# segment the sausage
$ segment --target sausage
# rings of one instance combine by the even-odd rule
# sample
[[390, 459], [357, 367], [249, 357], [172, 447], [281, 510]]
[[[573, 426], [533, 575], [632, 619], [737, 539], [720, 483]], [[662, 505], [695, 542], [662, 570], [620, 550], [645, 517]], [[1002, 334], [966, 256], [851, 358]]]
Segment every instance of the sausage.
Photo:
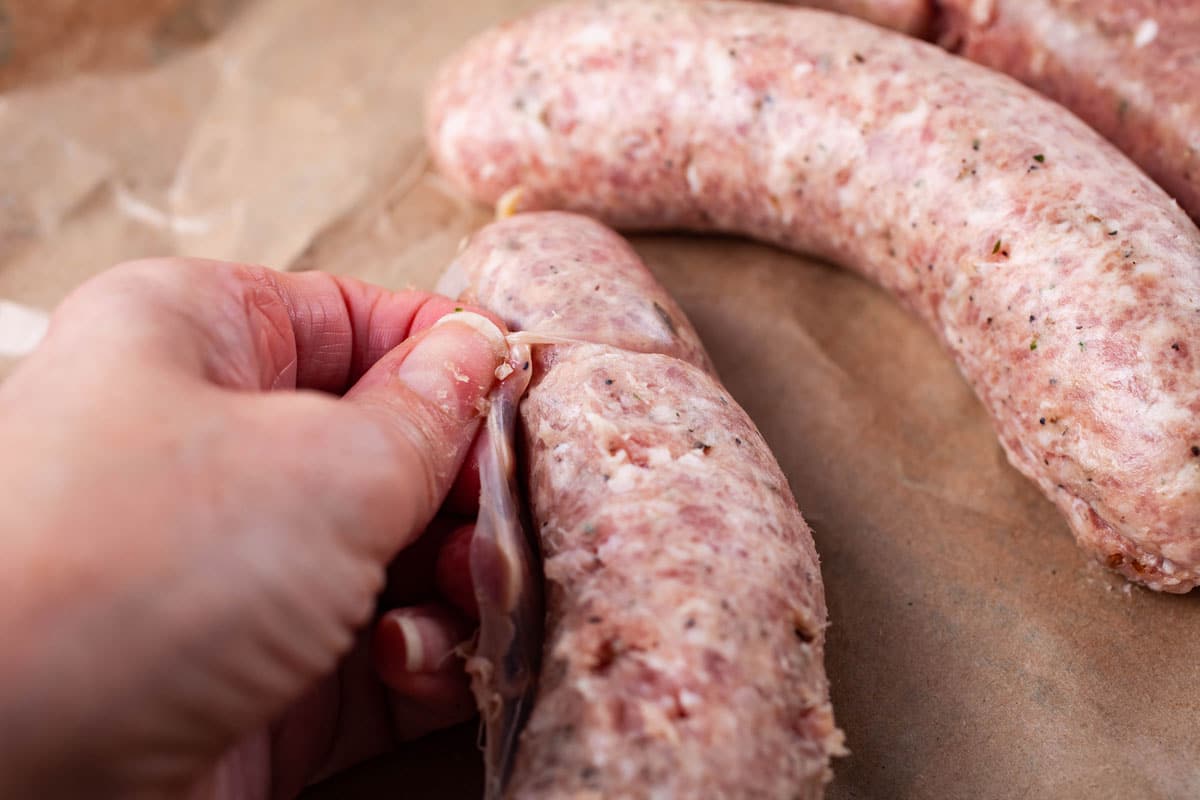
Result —
[[857, 17], [881, 26], [915, 36], [924, 36], [929, 35], [934, 16], [933, 0], [782, 0], [793, 4], [832, 11]]
[[592, 214], [619, 228], [736, 232], [853, 268], [885, 288], [933, 327], [988, 410], [1010, 461], [1061, 508], [1081, 546], [1111, 568], [1158, 591], [1185, 592], [1200, 582], [1200, 376], [1200, 232], [1163, 190], [1078, 119], [1019, 83], [920, 42], [835, 14], [746, 3], [609, 0], [556, 5], [480, 37], [451, 62], [434, 85], [428, 110], [428, 139], [440, 170], [478, 199], [490, 202], [504, 194], [516, 209], [563, 208]]
[[1124, 152], [1179, 202], [1195, 221], [1200, 222], [1200, 52], [1200, 4], [1188, 0], [926, 0], [800, 0], [802, 5], [838, 11], [913, 35], [929, 35], [951, 51], [1012, 76], [1070, 109]]
[[1066, 106], [1122, 150], [1180, 203], [1194, 221], [1200, 222], [1200, 5], [1192, 0], [996, 0], [984, 4], [944, 0], [939, 42], [970, 59], [1008, 74]]
[[816, 550], [784, 476], [756, 427], [720, 384], [690, 323], [622, 238], [593, 220], [561, 212], [520, 215], [484, 228], [472, 237], [440, 289], [463, 288], [462, 297], [495, 311], [523, 342], [533, 342], [532, 379], [520, 409], [530, 516], [544, 558], [546, 618], [544, 660], [533, 709], [519, 743], [506, 794], [515, 797], [819, 797], [830, 776], [829, 758], [841, 750], [841, 735], [833, 723], [823, 662], [826, 609]]

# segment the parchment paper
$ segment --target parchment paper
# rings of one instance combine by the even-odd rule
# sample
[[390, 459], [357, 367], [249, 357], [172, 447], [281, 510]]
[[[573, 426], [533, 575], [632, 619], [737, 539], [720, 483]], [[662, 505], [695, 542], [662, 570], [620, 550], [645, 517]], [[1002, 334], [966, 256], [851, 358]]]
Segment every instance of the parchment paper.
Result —
[[[653, 236], [634, 243], [694, 320], [727, 384], [772, 443], [818, 540], [831, 615], [827, 663], [836, 711], [853, 754], [837, 763], [831, 798], [1179, 798], [1200, 796], [1200, 598], [1157, 596], [1125, 584], [1082, 558], [1055, 510], [1006, 463], [981, 408], [931, 336], [880, 292], [845, 271], [735, 240]], [[0, 335], [1, 377], [12, 368], [18, 328], [92, 274], [121, 259], [174, 253], [243, 260], [289, 269], [319, 268], [396, 287], [431, 287], [463, 236], [489, 218], [427, 170], [421, 139], [421, 96], [436, 64], [472, 33], [539, 3], [530, 0], [9, 0], [0, 4]], [[479, 777], [473, 729], [468, 726], [311, 790], [310, 797], [470, 797]]]

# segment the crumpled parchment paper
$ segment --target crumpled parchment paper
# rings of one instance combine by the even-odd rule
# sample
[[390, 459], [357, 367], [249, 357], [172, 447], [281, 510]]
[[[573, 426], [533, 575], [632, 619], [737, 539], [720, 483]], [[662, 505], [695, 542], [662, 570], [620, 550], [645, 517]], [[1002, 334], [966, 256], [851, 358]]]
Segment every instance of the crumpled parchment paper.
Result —
[[[931, 335], [879, 291], [837, 268], [742, 241], [645, 236], [634, 243], [693, 318], [724, 379], [775, 448], [818, 541], [831, 614], [827, 663], [837, 715], [853, 754], [837, 763], [830, 798], [1175, 798], [1200, 796], [1200, 598], [1160, 596], [1125, 584], [1082, 558], [1055, 510], [1006, 463], [983, 411]], [[176, 253], [257, 262], [284, 269], [323, 269], [391, 286], [431, 287], [463, 236], [489, 219], [428, 169], [421, 138], [422, 94], [437, 64], [472, 33], [538, 4], [532, 0], [145, 0], [0, 0], [0, 379], [42, 332], [46, 312], [87, 277], [122, 259]], [[479, 783], [473, 728], [467, 726], [311, 790], [310, 797], [470, 797]]]

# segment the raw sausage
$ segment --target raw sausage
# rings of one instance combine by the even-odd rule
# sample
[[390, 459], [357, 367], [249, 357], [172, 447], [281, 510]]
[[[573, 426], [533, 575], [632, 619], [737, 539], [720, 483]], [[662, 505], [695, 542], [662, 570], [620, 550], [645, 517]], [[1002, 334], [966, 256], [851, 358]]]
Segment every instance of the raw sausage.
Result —
[[981, 4], [957, 0], [944, 0], [939, 42], [967, 58], [1013, 76], [1067, 107], [1119, 147], [1182, 205], [1194, 220], [1200, 223], [1200, 4], [1192, 0], [999, 0]]
[[911, 0], [801, 0], [798, 4], [838, 11], [913, 35], [929, 35], [950, 51], [1013, 76], [1073, 111], [1117, 146], [1173, 196], [1197, 223], [1200, 217], [1200, 3], [1187, 0]]
[[480, 200], [492, 202], [504, 194], [515, 208], [564, 208], [590, 213], [620, 228], [738, 232], [850, 266], [886, 288], [931, 325], [989, 410], [1009, 460], [1061, 508], [1082, 546], [1112, 568], [1155, 589], [1182, 593], [1200, 581], [1200, 374], [1200, 232], [1166, 193], [1084, 123], [1024, 86], [927, 44], [835, 14], [746, 3], [610, 0], [556, 5], [485, 35], [452, 62], [436, 82], [428, 110], [428, 138], [440, 170]]
[[531, 717], [519, 744], [507, 794], [522, 797], [819, 797], [829, 776], [828, 758], [841, 750], [840, 732], [834, 727], [823, 664], [825, 605], [816, 551], [784, 477], [756, 428], [716, 380], [698, 338], [682, 313], [622, 239], [596, 222], [572, 214], [523, 214], [476, 233], [440, 287], [493, 310], [534, 347], [532, 382], [521, 407], [532, 523], [540, 538], [547, 584], [545, 661]]
[[933, 20], [933, 0], [782, 0], [792, 4], [833, 11], [857, 17], [881, 26], [915, 36], [924, 36], [928, 34]]
[[826, 613], [817, 553], [785, 479], [759, 432], [716, 379], [698, 338], [682, 313], [620, 236], [588, 218], [553, 212], [519, 215], [475, 233], [441, 286], [502, 316], [517, 340], [533, 344], [532, 381], [520, 408], [531, 520], [541, 545], [546, 583], [546, 635], [543, 667], [531, 716], [520, 740], [506, 795], [518, 797], [820, 797], [842, 737], [833, 722], [822, 659]]
[[612, 0], [558, 5], [480, 38], [441, 75], [430, 100], [429, 139], [440, 169], [478, 198], [489, 201], [518, 186], [520, 208], [568, 208], [592, 213], [619, 227], [734, 231], [820, 255], [859, 270], [895, 294], [934, 327], [991, 413], [1009, 458], [1061, 508], [1082, 545], [1114, 569], [1157, 590], [1186, 591], [1200, 581], [1200, 438], [1194, 349], [1200, 346], [1200, 233], [1164, 192], [1080, 121], [1021, 85], [922, 43], [845, 18], [817, 12], [744, 4]]

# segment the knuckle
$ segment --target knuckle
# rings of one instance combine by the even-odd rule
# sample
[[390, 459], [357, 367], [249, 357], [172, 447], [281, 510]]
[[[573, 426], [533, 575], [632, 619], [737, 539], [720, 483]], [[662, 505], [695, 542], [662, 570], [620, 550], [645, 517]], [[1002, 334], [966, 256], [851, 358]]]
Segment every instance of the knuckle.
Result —
[[209, 265], [216, 263], [193, 259], [168, 257], [140, 259], [121, 262], [93, 276], [68, 294], [57, 310], [57, 314], [64, 317], [81, 310], [94, 309], [111, 313], [132, 314], [136, 320], [159, 307], [177, 305], [180, 297], [186, 295], [196, 284], [195, 275]]
[[[146, 259], [120, 263], [92, 277], [70, 292], [56, 308], [51, 316], [49, 336], [53, 338], [80, 333], [88, 335], [99, 326], [111, 333], [120, 333], [123, 338], [135, 338], [161, 314], [162, 307], [171, 305], [171, 289], [166, 277], [177, 259]], [[107, 324], [114, 319], [122, 320], [121, 327]]]
[[296, 361], [296, 342], [292, 321], [293, 311], [273, 272], [263, 267], [234, 265], [229, 274], [229, 291], [224, 294], [232, 301], [226, 314], [235, 319], [245, 331], [245, 339], [255, 351], [252, 363], [260, 368], [261, 374], [255, 376], [251, 381], [265, 388], [272, 388], [284, 383], [294, 384]]

